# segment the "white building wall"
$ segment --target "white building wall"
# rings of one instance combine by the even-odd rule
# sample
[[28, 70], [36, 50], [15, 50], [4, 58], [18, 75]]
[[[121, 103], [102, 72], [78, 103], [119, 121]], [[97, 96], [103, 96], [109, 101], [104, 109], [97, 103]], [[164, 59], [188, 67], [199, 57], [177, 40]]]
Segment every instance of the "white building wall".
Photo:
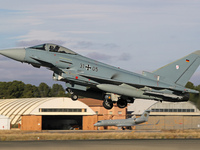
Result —
[[0, 130], [10, 130], [10, 119], [8, 117], [0, 115]]

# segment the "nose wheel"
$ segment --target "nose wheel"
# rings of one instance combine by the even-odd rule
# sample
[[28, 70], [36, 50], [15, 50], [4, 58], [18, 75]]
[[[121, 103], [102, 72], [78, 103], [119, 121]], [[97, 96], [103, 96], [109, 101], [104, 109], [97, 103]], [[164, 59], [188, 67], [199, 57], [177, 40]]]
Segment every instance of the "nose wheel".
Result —
[[105, 99], [103, 103], [104, 108], [108, 109], [109, 110], [113, 108], [113, 101], [111, 99], [110, 95], [105, 95]]
[[113, 108], [113, 104], [112, 100], [104, 100], [103, 104], [104, 108], [108, 109], [108, 110]]
[[71, 98], [74, 102], [75, 101], [78, 99], [78, 95], [72, 94], [71, 93]]
[[74, 102], [75, 101], [78, 99], [78, 95], [74, 94], [74, 93], [71, 89], [67, 88], [66, 91], [67, 91], [71, 94], [71, 98]]

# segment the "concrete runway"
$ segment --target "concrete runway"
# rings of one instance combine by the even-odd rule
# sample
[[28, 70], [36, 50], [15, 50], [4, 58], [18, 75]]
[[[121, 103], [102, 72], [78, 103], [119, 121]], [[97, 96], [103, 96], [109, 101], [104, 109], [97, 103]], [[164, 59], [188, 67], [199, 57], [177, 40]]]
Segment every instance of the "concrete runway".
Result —
[[41, 150], [39, 149], [46, 150], [135, 150], [186, 150], [199, 150], [200, 148], [200, 139], [198, 140], [187, 140], [179, 139], [177, 140], [83, 140], [77, 141], [79, 140], [57, 141], [32, 141], [4, 142], [0, 142], [0, 150]]

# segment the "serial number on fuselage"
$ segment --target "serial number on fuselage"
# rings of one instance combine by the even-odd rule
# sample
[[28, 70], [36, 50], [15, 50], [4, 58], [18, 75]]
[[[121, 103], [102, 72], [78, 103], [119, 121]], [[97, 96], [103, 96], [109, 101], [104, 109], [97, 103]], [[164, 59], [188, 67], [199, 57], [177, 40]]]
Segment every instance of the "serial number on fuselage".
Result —
[[98, 72], [98, 67], [92, 66], [91, 66], [88, 64], [86, 65], [82, 63], [80, 63], [80, 68], [83, 68], [87, 70], [88, 71], [92, 70], [93, 71]]

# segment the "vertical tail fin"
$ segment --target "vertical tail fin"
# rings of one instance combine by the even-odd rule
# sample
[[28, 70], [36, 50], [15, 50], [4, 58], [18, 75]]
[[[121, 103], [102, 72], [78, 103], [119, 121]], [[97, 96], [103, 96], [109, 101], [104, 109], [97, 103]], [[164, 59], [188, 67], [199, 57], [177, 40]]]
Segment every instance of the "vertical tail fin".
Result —
[[180, 59], [169, 64], [165, 66], [160, 68], [152, 73], [166, 78], [166, 80], [182, 86], [185, 86], [198, 67], [200, 64], [200, 50], [198, 50]]
[[143, 114], [140, 116], [142, 117], [136, 118], [135, 122], [136, 124], [144, 122], [147, 122], [149, 117], [150, 111], [151, 110], [145, 110]]

